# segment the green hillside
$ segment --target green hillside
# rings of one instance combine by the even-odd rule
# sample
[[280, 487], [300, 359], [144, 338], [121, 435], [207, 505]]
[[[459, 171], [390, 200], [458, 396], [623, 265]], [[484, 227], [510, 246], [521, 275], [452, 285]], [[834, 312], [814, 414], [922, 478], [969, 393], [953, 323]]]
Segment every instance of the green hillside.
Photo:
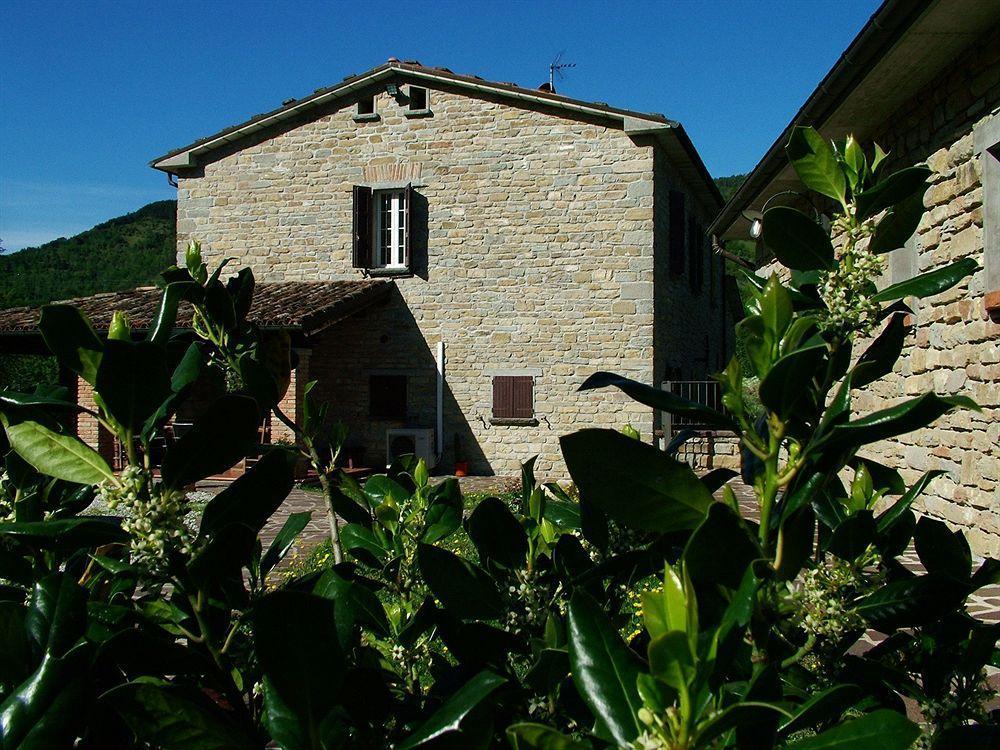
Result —
[[714, 182], [722, 194], [724, 199], [728, 201], [748, 176], [745, 174], [737, 174], [729, 176], [714, 178]]
[[151, 203], [132, 213], [107, 221], [73, 237], [57, 239], [40, 246], [0, 256], [0, 308], [28, 305], [40, 305], [54, 300], [93, 294], [98, 292], [123, 290], [152, 283], [160, 271], [174, 262], [176, 201], [167, 200]]

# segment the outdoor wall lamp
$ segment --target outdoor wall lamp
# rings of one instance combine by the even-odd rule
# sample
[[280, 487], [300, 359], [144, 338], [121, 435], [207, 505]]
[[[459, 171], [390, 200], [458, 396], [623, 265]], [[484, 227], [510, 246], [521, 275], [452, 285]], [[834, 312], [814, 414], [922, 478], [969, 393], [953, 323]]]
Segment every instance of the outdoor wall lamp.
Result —
[[401, 91], [397, 83], [386, 83], [386, 93], [393, 98], [397, 98], [401, 96]]

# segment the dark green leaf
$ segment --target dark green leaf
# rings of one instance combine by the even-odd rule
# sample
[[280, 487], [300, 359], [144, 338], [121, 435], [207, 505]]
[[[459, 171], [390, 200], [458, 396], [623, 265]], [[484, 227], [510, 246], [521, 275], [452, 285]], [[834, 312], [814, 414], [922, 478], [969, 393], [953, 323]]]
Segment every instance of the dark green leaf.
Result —
[[198, 690], [171, 685], [148, 682], [132, 682], [117, 686], [104, 697], [121, 715], [140, 740], [163, 750], [250, 750], [257, 747], [245, 728], [239, 726], [214, 703]]
[[636, 714], [643, 704], [638, 692], [637, 681], [640, 671], [636, 660], [602, 610], [590, 597], [578, 591], [573, 595], [569, 607], [568, 627], [569, 651], [573, 680], [581, 697], [591, 710], [597, 722], [599, 736], [612, 740], [618, 745], [628, 745], [643, 731]]
[[611, 386], [617, 387], [634, 400], [658, 410], [677, 415], [691, 418], [699, 423], [729, 430], [734, 429], [735, 425], [731, 418], [724, 414], [699, 403], [682, 398], [666, 390], [653, 387], [625, 377], [606, 372], [596, 372], [585, 380], [579, 390], [583, 391]]
[[513, 750], [590, 750], [590, 746], [566, 736], [544, 725], [531, 723], [521, 723], [508, 726], [506, 733]]
[[[827, 354], [827, 347], [823, 343], [794, 351], [778, 359], [760, 383], [759, 394], [762, 404], [783, 418], [801, 408], [811, 408], [815, 405], [816, 391], [812, 383], [814, 377], [821, 372], [821, 366]], [[796, 387], [788, 387], [794, 383]]]
[[145, 341], [140, 342], [108, 340], [98, 369], [96, 388], [108, 411], [123, 427], [134, 432], [138, 431], [149, 416], [153, 414], [171, 392], [165, 349], [157, 344]]
[[260, 418], [256, 402], [248, 397], [230, 394], [221, 397], [212, 403], [191, 429], [180, 438], [167, 454], [162, 467], [163, 480], [169, 487], [180, 488], [190, 483], [229, 469], [253, 450], [257, 437]]
[[777, 260], [787, 267], [795, 270], [806, 271], [817, 269], [830, 270], [834, 265], [835, 252], [828, 231], [800, 211], [789, 207], [779, 206], [766, 210], [763, 219], [763, 243], [773, 251]]
[[861, 510], [849, 516], [833, 529], [833, 533], [830, 539], [828, 549], [831, 553], [846, 561], [854, 561], [874, 542], [876, 535], [876, 526], [870, 510]]
[[[714, 503], [709, 507], [706, 519], [696, 528], [688, 541], [683, 554], [686, 568], [693, 581], [722, 585], [732, 589], [739, 587], [745, 571], [752, 561], [762, 556], [760, 549], [740, 518], [724, 503]], [[725, 550], [725, 554], [720, 554], [719, 550]]]
[[121, 543], [127, 540], [127, 536], [120, 527], [120, 519], [99, 517], [75, 517], [47, 521], [0, 523], [0, 537], [9, 536], [44, 549], [71, 551], [86, 547], [94, 547], [114, 543]]
[[271, 516], [282, 504], [294, 484], [294, 469], [298, 455], [289, 450], [276, 448], [268, 451], [249, 470], [212, 498], [204, 509], [200, 530], [201, 536], [208, 536], [231, 524], [241, 524], [251, 528], [257, 534]]
[[86, 592], [67, 574], [53, 573], [36, 583], [25, 618], [26, 632], [37, 653], [47, 652], [60, 658], [83, 636], [87, 621], [86, 602]]
[[911, 296], [922, 298], [933, 296], [949, 289], [977, 271], [979, 267], [975, 259], [971, 258], [964, 258], [947, 266], [916, 276], [912, 278], [889, 286], [876, 293], [872, 298], [878, 302], [883, 302], [896, 300]]
[[877, 462], [869, 458], [855, 456], [849, 461], [848, 465], [857, 470], [863, 465], [872, 479], [874, 489], [883, 491], [887, 494], [901, 495], [907, 490], [904, 481], [897, 470]]
[[356, 524], [347, 524], [341, 530], [341, 541], [345, 549], [350, 551], [357, 556], [359, 552], [363, 552], [374, 558], [373, 564], [384, 565], [392, 554], [392, 550], [380, 541], [370, 529]]
[[364, 624], [380, 637], [388, 637], [390, 630], [384, 607], [373, 592], [359, 583], [345, 579], [333, 570], [326, 570], [316, 583], [313, 590], [315, 594], [334, 601], [336, 605], [336, 617], [340, 617], [342, 608], [346, 607], [350, 611], [349, 615], [352, 621]]
[[363, 486], [364, 493], [368, 496], [371, 507], [375, 508], [387, 499], [391, 499], [398, 505], [404, 503], [410, 497], [411, 493], [399, 484], [385, 475], [374, 475], [367, 480]]
[[447, 699], [443, 705], [422, 724], [419, 729], [397, 746], [398, 750], [410, 750], [427, 745], [437, 739], [460, 731], [463, 720], [507, 680], [489, 671], [481, 671]]
[[957, 586], [953, 580], [943, 576], [925, 575], [889, 583], [863, 599], [857, 606], [858, 611], [870, 625], [888, 634], [898, 628], [923, 624], [932, 621], [962, 602], [966, 593], [965, 587]]
[[695, 677], [695, 664], [688, 636], [684, 631], [671, 630], [653, 639], [648, 646], [648, 661], [651, 674], [676, 690], [685, 690]]
[[41, 311], [38, 327], [47, 346], [62, 366], [79, 375], [87, 382], [94, 386], [103, 350], [103, 344], [94, 331], [88, 319], [76, 308], [69, 304], [45, 305]]
[[857, 215], [858, 221], [870, 218], [886, 208], [911, 200], [915, 197], [922, 197], [928, 186], [927, 180], [932, 174], [931, 170], [923, 165], [903, 169], [892, 174], [856, 196]]
[[167, 284], [162, 295], [156, 318], [148, 334], [148, 338], [151, 342], [162, 345], [166, 344], [173, 332], [179, 303], [195, 285], [193, 281], [178, 281]]
[[35, 421], [24, 421], [12, 424], [0, 414], [11, 447], [25, 461], [41, 473], [51, 477], [79, 484], [98, 484], [105, 481], [115, 481], [113, 473], [105, 460], [92, 448], [73, 436], [57, 433]]
[[882, 218], [877, 226], [868, 249], [875, 254], [883, 254], [904, 247], [906, 243], [916, 231], [918, 227], [924, 212], [922, 191], [897, 204]]
[[920, 728], [903, 715], [887, 709], [881, 709], [872, 713], [846, 722], [815, 736], [802, 739], [787, 746], [788, 750], [871, 750], [876, 747], [880, 750], [908, 750], [920, 734]]
[[490, 560], [512, 569], [523, 567], [526, 563], [526, 557], [528, 550], [528, 537], [522, 526], [503, 501], [493, 497], [482, 500], [467, 520], [468, 533], [476, 548], [483, 564]]
[[289, 514], [282, 527], [276, 535], [261, 559], [260, 568], [260, 573], [262, 577], [266, 576], [271, 569], [284, 558], [297, 537], [310, 521], [312, 515], [310, 511]]
[[912, 329], [904, 324], [905, 315], [900, 312], [891, 316], [884, 329], [860, 357], [853, 370], [852, 381], [852, 387], [861, 388], [892, 372], [893, 367], [902, 350], [906, 335]]
[[[273, 694], [285, 709], [297, 717], [300, 726], [312, 737], [320, 736], [320, 724], [337, 703], [337, 694], [344, 677], [345, 664], [337, 633], [334, 602], [315, 595], [293, 591], [279, 591], [258, 602], [251, 613], [255, 629], [255, 650], [260, 666], [272, 689]], [[283, 745], [285, 738], [275, 735], [276, 741]]]
[[0, 737], [4, 750], [49, 750], [73, 746], [77, 727], [86, 719], [79, 709], [87, 700], [86, 664], [87, 654], [85, 650], [78, 648], [59, 659], [49, 653], [45, 654], [37, 670], [8, 695], [0, 706]]
[[9, 685], [18, 685], [30, 674], [32, 662], [28, 640], [26, 636], [25, 625], [26, 609], [20, 602], [0, 601], [0, 684]]
[[671, 459], [654, 447], [607, 429], [587, 429], [562, 437], [560, 441], [567, 467], [585, 502], [592, 503], [613, 519], [635, 530], [662, 532], [694, 528], [704, 517], [713, 501], [711, 492], [701, 483], [688, 465]]
[[777, 579], [783, 581], [793, 580], [801, 569], [806, 560], [812, 553], [815, 530], [815, 515], [810, 505], [804, 505], [786, 517], [780, 526], [777, 541], [777, 548], [774, 566]]
[[920, 560], [929, 573], [947, 575], [964, 582], [970, 578], [972, 570], [972, 554], [963, 531], [951, 531], [944, 522], [923, 515], [918, 521], [914, 536], [915, 547]]
[[862, 698], [862, 692], [856, 685], [848, 684], [842, 684], [834, 686], [812, 696], [804, 703], [798, 707], [794, 715], [783, 722], [779, 728], [779, 735], [786, 738], [792, 733], [812, 728], [821, 723], [833, 721], [837, 719], [848, 709], [857, 703]]
[[502, 617], [506, 611], [500, 592], [488, 574], [480, 568], [448, 551], [431, 545], [419, 544], [417, 554], [418, 563], [429, 588], [451, 614], [461, 619], [478, 620], [488, 620]]
[[914, 501], [926, 488], [933, 479], [946, 473], [940, 470], [932, 470], [927, 472], [915, 483], [891, 506], [877, 517], [877, 526], [880, 533], [886, 531], [907, 511]]
[[838, 448], [852, 446], [857, 447], [917, 430], [930, 424], [943, 415], [957, 408], [966, 408], [979, 411], [980, 407], [972, 400], [963, 396], [939, 396], [933, 393], [927, 393], [889, 408], [878, 411], [860, 419], [835, 426], [827, 437], [827, 442]]
[[800, 179], [810, 189], [842, 203], [845, 201], [846, 179], [832, 147], [816, 130], [810, 127], [795, 126], [785, 148], [787, 156]]

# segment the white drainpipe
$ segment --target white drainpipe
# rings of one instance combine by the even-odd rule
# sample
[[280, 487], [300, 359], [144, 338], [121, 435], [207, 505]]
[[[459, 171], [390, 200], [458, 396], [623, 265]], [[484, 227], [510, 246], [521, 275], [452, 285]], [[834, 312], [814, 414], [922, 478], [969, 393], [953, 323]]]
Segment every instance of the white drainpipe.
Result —
[[442, 460], [444, 446], [444, 439], [443, 428], [444, 424], [443, 415], [444, 382], [445, 374], [445, 345], [443, 339], [437, 344], [437, 377], [436, 400], [436, 428], [435, 432], [436, 442], [436, 455], [435, 466]]

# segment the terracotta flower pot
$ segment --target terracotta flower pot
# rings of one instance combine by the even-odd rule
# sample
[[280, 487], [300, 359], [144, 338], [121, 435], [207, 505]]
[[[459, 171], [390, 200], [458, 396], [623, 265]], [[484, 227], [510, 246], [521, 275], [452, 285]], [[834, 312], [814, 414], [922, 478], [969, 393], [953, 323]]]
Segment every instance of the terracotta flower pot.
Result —
[[454, 468], [454, 473], [456, 477], [464, 477], [468, 476], [468, 463], [465, 461], [456, 461]]

